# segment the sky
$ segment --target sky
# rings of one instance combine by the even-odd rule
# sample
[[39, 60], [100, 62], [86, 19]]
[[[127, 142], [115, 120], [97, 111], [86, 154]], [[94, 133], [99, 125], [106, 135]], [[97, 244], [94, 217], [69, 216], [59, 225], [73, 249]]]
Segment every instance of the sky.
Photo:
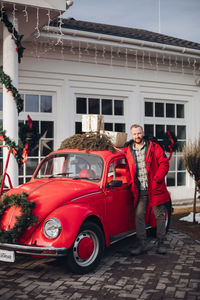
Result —
[[[159, 32], [160, 27], [160, 33], [194, 42], [200, 43], [200, 0], [78, 0], [73, 0], [73, 5], [65, 12], [64, 16], [67, 18], [73, 18], [77, 20], [93, 22], [134, 28], [143, 29], [155, 32]], [[159, 1], [160, 1], [160, 14], [159, 11]]]

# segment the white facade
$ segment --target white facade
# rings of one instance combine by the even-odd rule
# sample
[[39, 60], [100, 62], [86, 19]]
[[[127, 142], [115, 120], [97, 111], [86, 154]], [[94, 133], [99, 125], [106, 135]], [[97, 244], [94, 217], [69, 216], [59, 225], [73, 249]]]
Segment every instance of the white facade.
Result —
[[[195, 139], [200, 134], [200, 120], [199, 116], [200, 106], [200, 88], [198, 84], [200, 51], [196, 50], [192, 53], [182, 53], [180, 47], [175, 47], [170, 50], [160, 50], [160, 44], [157, 49], [143, 48], [143, 46], [123, 45], [108, 38], [105, 43], [98, 43], [95, 36], [88, 39], [81, 37], [75, 38], [66, 31], [64, 37], [60, 44], [59, 36], [44, 32], [41, 38], [25, 44], [24, 58], [19, 66], [19, 90], [22, 95], [46, 95], [52, 97], [52, 107], [51, 112], [34, 111], [30, 112], [31, 118], [36, 121], [52, 121], [54, 128], [53, 138], [54, 142], [53, 148], [57, 149], [60, 145], [61, 141], [75, 133], [75, 122], [81, 122], [81, 114], [77, 114], [77, 98], [96, 99], [123, 100], [124, 108], [123, 115], [104, 115], [105, 122], [125, 124], [125, 129], [130, 139], [129, 130], [131, 124], [136, 123], [143, 125], [164, 125], [172, 125], [178, 128], [186, 128], [186, 141]], [[184, 106], [184, 118], [168, 117], [164, 113], [163, 117], [151, 116], [145, 116], [145, 102], [162, 103], [166, 108], [166, 104], [174, 104], [175, 113], [179, 103]], [[168, 187], [173, 200], [193, 199], [194, 188], [193, 181], [187, 173], [184, 185], [178, 185], [176, 180], [175, 184]], [[26, 120], [28, 110], [19, 114], [19, 120]], [[39, 153], [39, 158], [43, 156]], [[182, 170], [173, 170], [177, 172]]]

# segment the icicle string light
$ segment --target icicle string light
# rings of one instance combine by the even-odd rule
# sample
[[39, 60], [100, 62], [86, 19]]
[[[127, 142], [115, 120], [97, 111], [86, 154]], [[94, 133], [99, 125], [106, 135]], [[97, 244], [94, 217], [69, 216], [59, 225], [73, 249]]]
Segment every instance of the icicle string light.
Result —
[[27, 23], [28, 21], [28, 16], [27, 7], [26, 5], [23, 11], [24, 15], [24, 16], [26, 20]]
[[36, 25], [35, 29], [37, 33], [36, 34], [36, 38], [39, 38], [40, 36], [39, 23], [39, 8], [37, 8], [36, 16], [37, 18]]

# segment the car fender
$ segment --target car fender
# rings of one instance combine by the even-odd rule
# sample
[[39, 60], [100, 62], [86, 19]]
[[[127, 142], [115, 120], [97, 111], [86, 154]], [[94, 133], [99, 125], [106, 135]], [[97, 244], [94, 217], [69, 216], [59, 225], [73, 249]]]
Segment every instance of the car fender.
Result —
[[[107, 246], [109, 246], [109, 240], [106, 229], [105, 230], [105, 225], [101, 217], [97, 214], [95, 210], [91, 209], [90, 207], [77, 204], [68, 204], [59, 207], [49, 214], [38, 227], [33, 234], [31, 239], [29, 243], [41, 246], [63, 247], [70, 248], [72, 245], [79, 231], [82, 224], [88, 219], [98, 223], [102, 229], [105, 237], [105, 241]], [[61, 232], [57, 238], [51, 239], [47, 238], [43, 232], [43, 227], [46, 221], [51, 218], [55, 218], [59, 220], [62, 226]]]

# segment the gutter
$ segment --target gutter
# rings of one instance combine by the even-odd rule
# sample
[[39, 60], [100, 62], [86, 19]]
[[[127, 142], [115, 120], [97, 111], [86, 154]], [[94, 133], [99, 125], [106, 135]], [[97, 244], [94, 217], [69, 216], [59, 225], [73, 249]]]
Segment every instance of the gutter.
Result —
[[[130, 49], [147, 51], [163, 53], [163, 50], [167, 54], [171, 55], [172, 54], [180, 56], [193, 57], [200, 57], [200, 50], [193, 49], [184, 47], [170, 45], [158, 43], [154, 42], [142, 41], [136, 39], [126, 38], [115, 36], [103, 34], [99, 34], [91, 32], [75, 30], [71, 29], [63, 28], [62, 29], [63, 36], [62, 37], [63, 40], [72, 40], [82, 42], [99, 44], [100, 45], [108, 45], [108, 41], [110, 46], [124, 48], [130, 48]], [[44, 26], [43, 31], [46, 31], [41, 33], [42, 38], [47, 36], [52, 37], [58, 39], [60, 35], [58, 35], [61, 31], [58, 27], [49, 26]], [[51, 33], [56, 33], [54, 34]]]

